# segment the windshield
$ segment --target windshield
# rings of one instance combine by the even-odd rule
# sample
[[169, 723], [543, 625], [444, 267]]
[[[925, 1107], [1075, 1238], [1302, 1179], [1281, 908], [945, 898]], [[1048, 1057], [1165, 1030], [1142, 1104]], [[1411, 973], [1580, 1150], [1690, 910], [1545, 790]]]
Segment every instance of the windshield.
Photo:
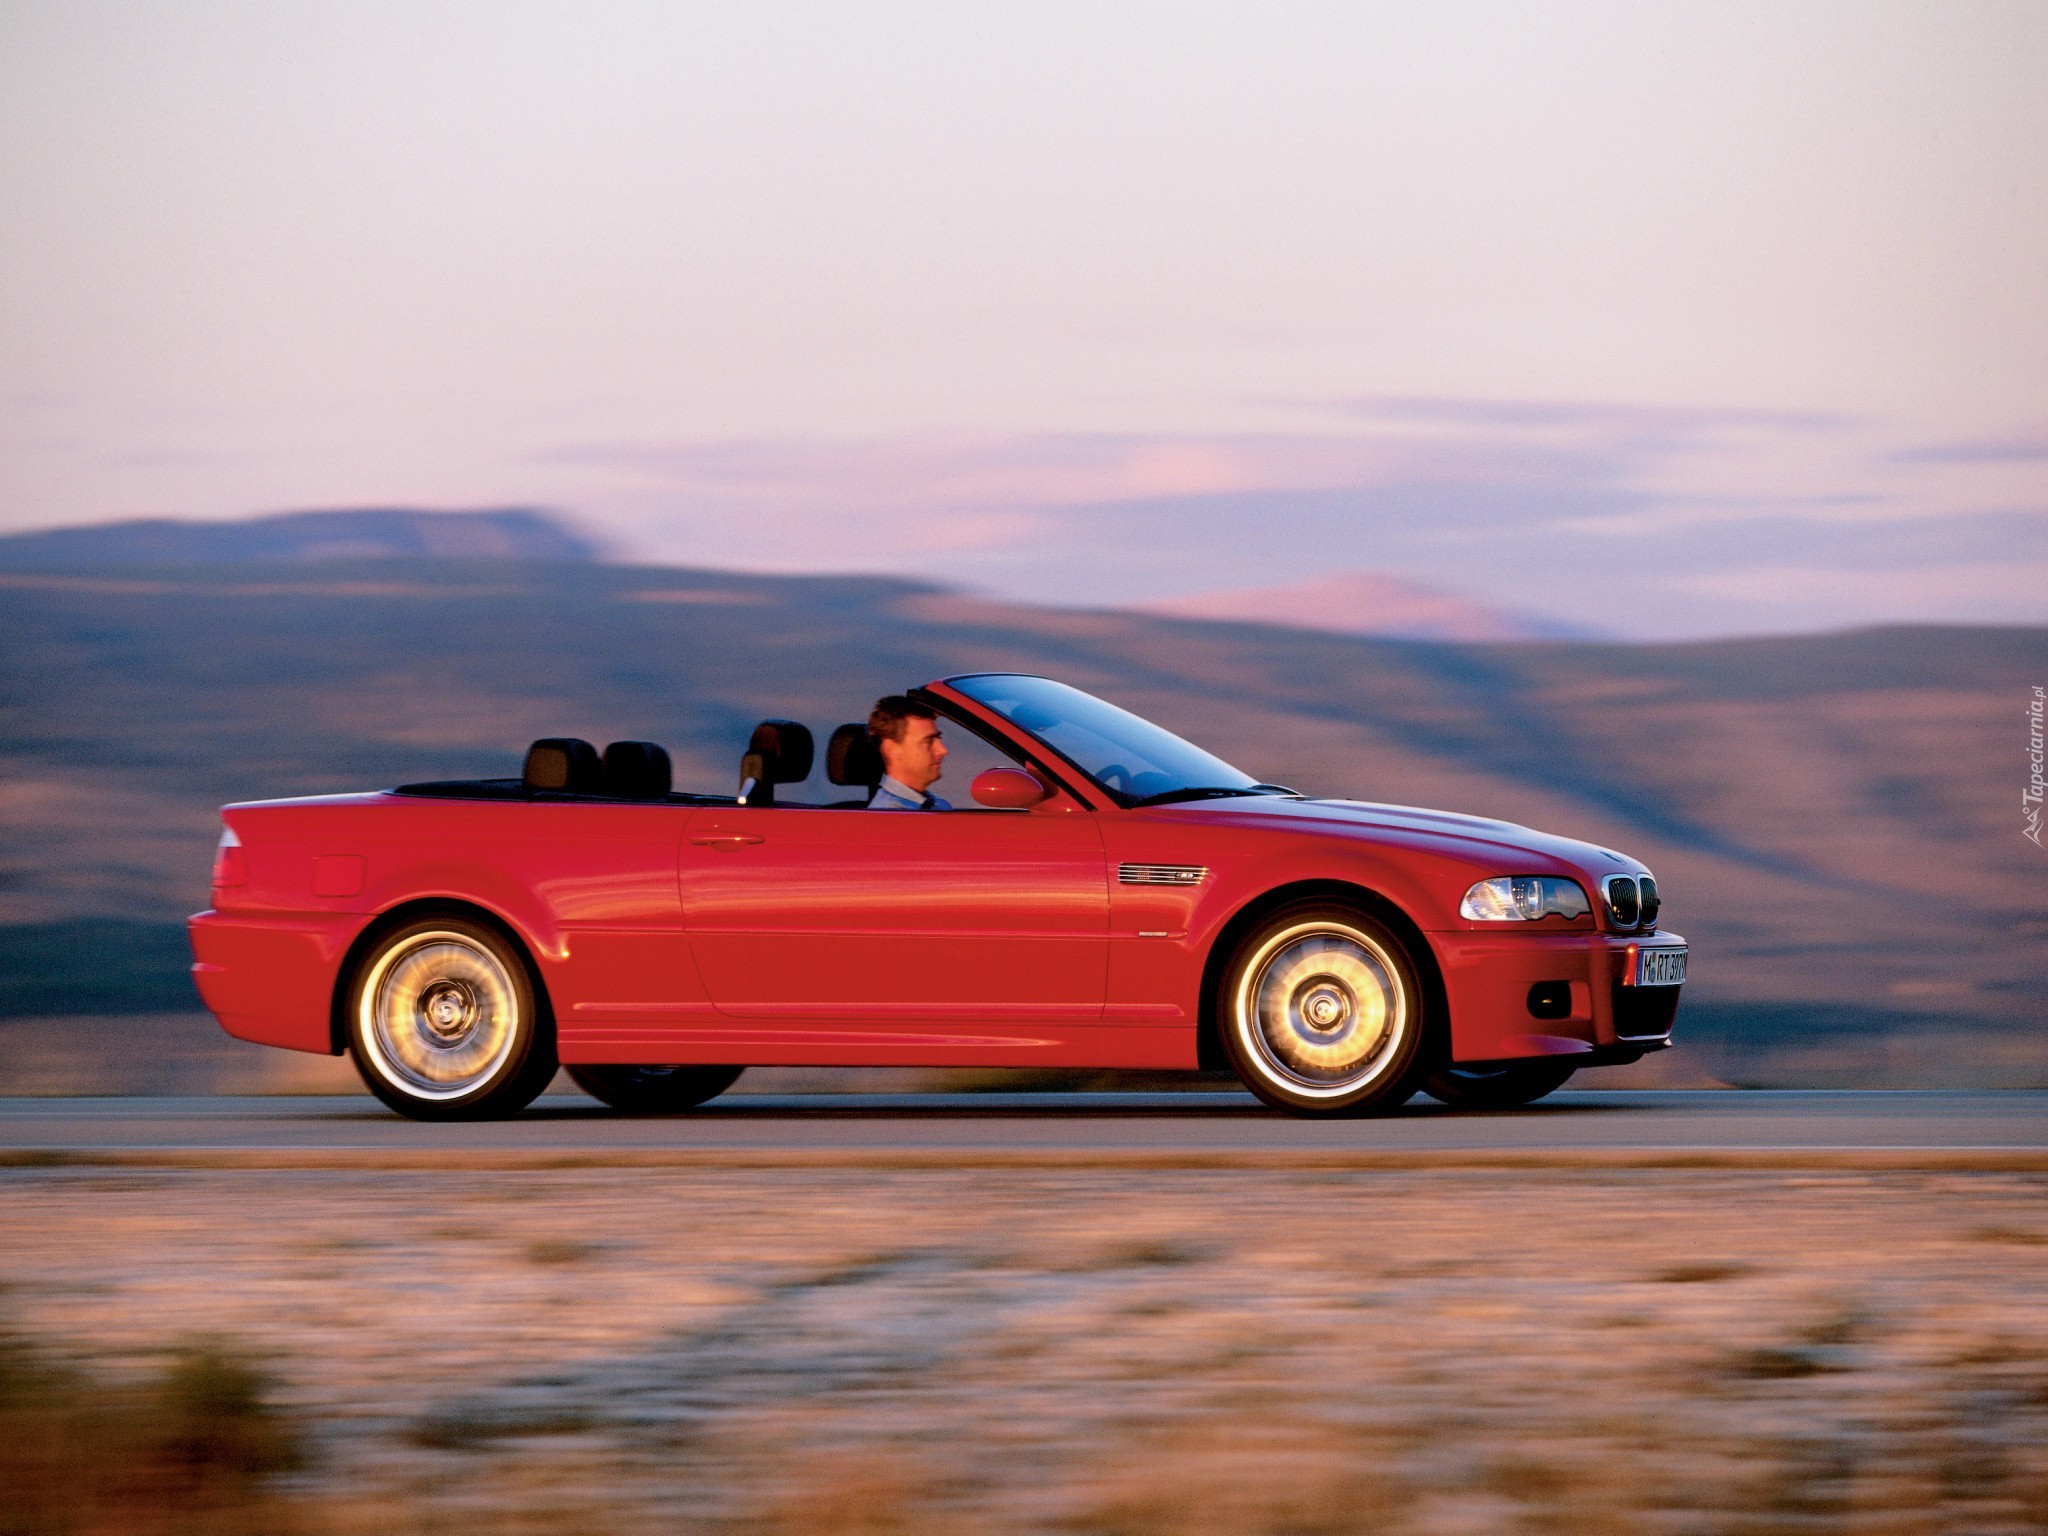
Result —
[[1050, 746], [1126, 802], [1162, 798], [1191, 797], [1191, 792], [1254, 793], [1261, 789], [1247, 774], [1157, 725], [1077, 689], [1047, 679], [1025, 675], [987, 674], [950, 679], [947, 684]]

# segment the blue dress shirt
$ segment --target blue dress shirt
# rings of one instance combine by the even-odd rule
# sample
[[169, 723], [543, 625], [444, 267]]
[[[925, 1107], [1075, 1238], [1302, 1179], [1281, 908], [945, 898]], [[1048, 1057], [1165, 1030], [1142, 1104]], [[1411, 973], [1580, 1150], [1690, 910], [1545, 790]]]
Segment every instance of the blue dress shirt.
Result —
[[885, 774], [880, 781], [876, 791], [867, 808], [873, 810], [948, 810], [952, 808], [947, 801], [927, 793], [921, 794]]

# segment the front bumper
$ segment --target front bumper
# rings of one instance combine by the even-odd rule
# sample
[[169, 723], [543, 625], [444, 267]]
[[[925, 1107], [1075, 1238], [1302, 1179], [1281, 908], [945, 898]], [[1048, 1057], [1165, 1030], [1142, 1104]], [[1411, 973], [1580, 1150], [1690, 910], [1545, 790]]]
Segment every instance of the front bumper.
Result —
[[[1443, 975], [1449, 1007], [1452, 1060], [1461, 1063], [1578, 1056], [1588, 1065], [1631, 1060], [1669, 1044], [1681, 987], [1636, 988], [1625, 984], [1633, 949], [1648, 944], [1684, 944], [1676, 934], [1621, 935], [1593, 932], [1543, 934], [1461, 931], [1429, 935]], [[1539, 1018], [1530, 1011], [1530, 989], [1548, 983], [1569, 986], [1569, 1010], [1563, 1017]]]

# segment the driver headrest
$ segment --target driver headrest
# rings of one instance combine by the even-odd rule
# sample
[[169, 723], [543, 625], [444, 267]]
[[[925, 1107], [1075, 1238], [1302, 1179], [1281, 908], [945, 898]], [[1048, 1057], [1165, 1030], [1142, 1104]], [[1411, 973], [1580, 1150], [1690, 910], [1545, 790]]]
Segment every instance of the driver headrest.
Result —
[[587, 741], [577, 738], [546, 738], [533, 742], [526, 753], [522, 781], [527, 789], [587, 794], [599, 793], [603, 780], [603, 771], [596, 749]]
[[833, 784], [874, 788], [883, 776], [883, 767], [878, 748], [864, 723], [848, 723], [836, 728], [829, 739], [827, 753], [827, 777]]
[[797, 783], [809, 778], [814, 760], [814, 744], [811, 732], [801, 723], [788, 720], [770, 719], [755, 727], [747, 749], [747, 756], [760, 758], [761, 771], [758, 776], [763, 782], [780, 784]]
[[603, 791], [608, 796], [638, 800], [666, 799], [672, 787], [672, 768], [669, 754], [659, 744], [643, 741], [618, 741], [606, 746], [602, 760]]

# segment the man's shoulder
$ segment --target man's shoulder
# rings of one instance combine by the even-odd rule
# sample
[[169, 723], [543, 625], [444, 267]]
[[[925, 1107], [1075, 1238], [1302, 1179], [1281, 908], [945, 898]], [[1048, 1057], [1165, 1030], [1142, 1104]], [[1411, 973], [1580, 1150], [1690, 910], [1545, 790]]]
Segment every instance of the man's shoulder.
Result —
[[885, 777], [878, 785], [868, 805], [868, 809], [895, 810], [915, 810], [921, 808], [920, 801], [905, 794], [903, 787], [896, 784], [894, 780]]
[[[907, 786], [885, 776], [878, 786], [868, 805], [868, 809], [897, 810], [952, 810], [950, 803], [936, 796], [921, 795]], [[931, 802], [927, 807], [926, 798]]]

